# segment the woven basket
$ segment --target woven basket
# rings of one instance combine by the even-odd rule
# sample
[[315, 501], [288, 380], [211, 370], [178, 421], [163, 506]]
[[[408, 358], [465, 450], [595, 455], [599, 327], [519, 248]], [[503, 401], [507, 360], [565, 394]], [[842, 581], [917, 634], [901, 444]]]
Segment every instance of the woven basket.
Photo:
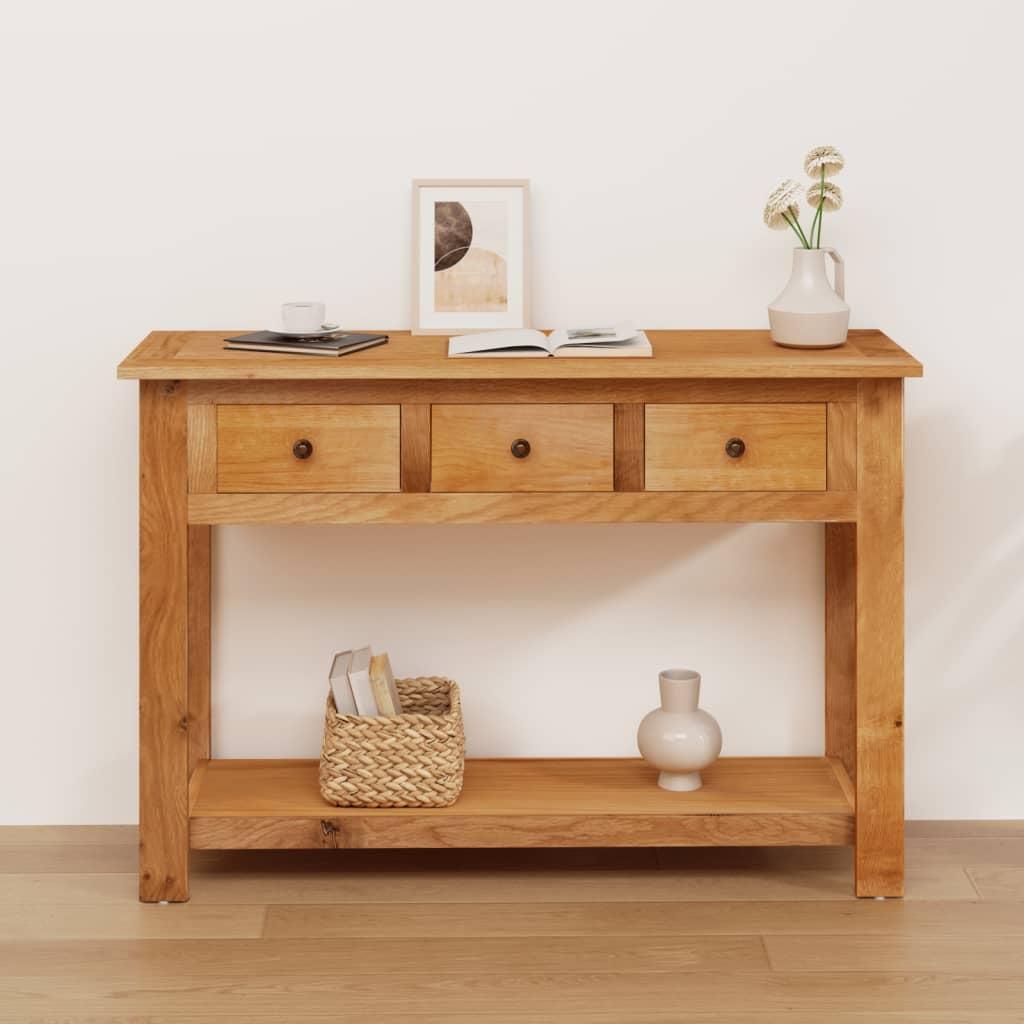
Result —
[[456, 801], [462, 789], [464, 765], [464, 734], [459, 690], [456, 683], [441, 677], [422, 677], [395, 680], [404, 713], [397, 716], [338, 715], [332, 695], [328, 695], [319, 776], [321, 794], [329, 803], [339, 806], [380, 807], [417, 807], [448, 806]]

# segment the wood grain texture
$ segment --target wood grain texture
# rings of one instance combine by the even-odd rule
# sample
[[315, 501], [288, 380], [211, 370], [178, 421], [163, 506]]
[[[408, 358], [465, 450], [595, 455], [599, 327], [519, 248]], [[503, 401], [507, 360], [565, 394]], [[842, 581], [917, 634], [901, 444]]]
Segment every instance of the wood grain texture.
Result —
[[[336, 974], [338, 946], [307, 939], [210, 939], [203, 942], [208, 955], [198, 962], [190, 945], [174, 940], [154, 939], [143, 945], [98, 940], [87, 944], [63, 941], [28, 942], [7, 950], [0, 978], [44, 972], [97, 981], [105, 977], [130, 977], [162, 960], [169, 974], [187, 973], [199, 984], [217, 981], [224, 985], [243, 986], [253, 982], [272, 962], [275, 970], [295, 981]], [[432, 974], [478, 974], [490, 970], [495, 976], [543, 973], [566, 952], [558, 938], [538, 937], [529, 944], [515, 938], [462, 937], [454, 935], [425, 944], [417, 940], [365, 938], [347, 951], [344, 975], [393, 976]], [[725, 970], [768, 971], [769, 965], [761, 940], [755, 935], [663, 936], [656, 940], [635, 936], [628, 946], [615, 936], [592, 935], [575, 939], [576, 970], [630, 973]]]
[[[826, 489], [826, 405], [819, 404], [746, 404], [673, 405], [649, 404], [646, 408], [646, 488], [655, 491], [811, 491]], [[743, 441], [747, 450], [737, 459], [726, 454], [726, 443], [735, 437]]]
[[645, 413], [643, 404], [615, 404], [614, 409], [614, 490], [619, 491], [628, 491], [639, 492], [644, 490], [644, 451], [645, 435], [644, 427]]
[[[188, 852], [181, 842], [181, 803], [192, 799], [191, 842], [198, 847], [226, 847], [321, 848], [320, 857], [353, 856], [340, 848], [486, 846], [630, 844], [673, 865], [689, 844], [709, 844], [733, 854], [736, 844], [845, 844], [854, 839], [858, 894], [895, 895], [902, 891], [902, 467], [898, 421], [903, 376], [921, 374], [920, 364], [879, 332], [857, 331], [840, 351], [806, 353], [771, 346], [766, 332], [654, 332], [655, 359], [618, 361], [496, 360], [447, 361], [443, 341], [397, 334], [389, 346], [332, 362], [222, 351], [218, 334], [164, 332], [149, 336], [120, 368], [120, 375], [172, 382], [143, 388], [143, 634], [140, 681], [142, 806], [140, 891], [144, 898], [187, 898]], [[668, 813], [650, 811], [648, 788], [619, 789], [621, 774], [566, 786], [561, 762], [550, 762], [545, 775], [482, 785], [478, 807], [460, 800], [450, 814], [327, 810], [308, 767], [295, 774], [304, 790], [267, 809], [207, 807], [223, 778], [219, 762], [209, 762], [209, 525], [225, 523], [684, 522], [816, 521], [826, 522], [826, 758], [808, 759], [831, 806], [808, 807], [809, 781], [777, 760], [753, 783], [728, 759], [713, 769], [720, 784]], [[650, 492], [651, 418], [661, 406], [694, 418], [670, 440], [676, 489]], [[910, 890], [927, 898], [973, 899], [977, 892], [964, 871], [950, 872], [926, 858]], [[495, 461], [493, 437], [532, 412], [523, 435], [535, 445], [522, 480], [499, 478], [514, 461]], [[428, 492], [438, 447], [430, 405], [459, 424], [444, 449], [460, 493]], [[353, 423], [371, 423], [388, 406], [387, 437], [342, 453]], [[715, 438], [715, 461], [703, 458], [701, 438], [723, 428], [749, 444], [743, 459], [723, 462], [726, 437]], [[321, 426], [306, 474], [291, 453], [293, 427]], [[796, 885], [838, 899], [844, 868], [837, 862], [827, 875], [800, 878]], [[109, 891], [66, 873], [60, 882], [85, 898]], [[58, 890], [55, 874], [33, 876], [39, 895]], [[599, 408], [602, 434], [596, 446], [585, 422]], [[257, 785], [245, 771], [245, 793], [273, 795], [278, 789]], [[554, 805], [517, 810], [514, 801], [535, 796]], [[770, 883], [763, 874], [748, 879], [747, 895]], [[393, 902], [412, 890], [392, 886], [383, 898]], [[539, 451], [563, 453], [546, 467], [535, 455]], [[146, 395], [169, 399], [146, 414]], [[226, 458], [224, 442], [234, 424], [234, 447]], [[462, 897], [474, 887], [452, 875]], [[524, 896], [522, 885], [507, 888], [511, 900]], [[226, 476], [239, 490], [221, 494]], [[8, 890], [0, 858], [0, 896]], [[599, 452], [597, 475], [586, 459]]]
[[902, 381], [861, 381], [858, 420], [858, 485], [860, 512], [857, 525], [856, 622], [857, 817], [856, 834], [856, 889], [858, 896], [898, 896], [903, 894], [904, 853], [903, 786], [904, 764], [903, 717], [904, 610]]
[[[844, 846], [629, 848], [608, 851], [597, 848], [527, 849], [291, 850], [193, 851], [192, 899], [200, 905], [345, 904], [547, 903], [645, 901], [679, 902], [816, 900], [850, 905], [853, 850]], [[132, 874], [0, 874], [0, 904], [100, 906], [134, 903], [136, 876]], [[916, 901], [978, 903], [979, 897], [960, 864], [945, 862], [911, 863], [906, 899]], [[622, 863], [625, 855], [654, 854], [657, 862], [646, 866]], [[595, 861], [589, 865], [576, 862], [582, 853]], [[555, 863], [554, 856], [567, 857], [567, 863]]]
[[189, 747], [188, 712], [188, 642], [187, 413], [183, 388], [174, 382], [141, 382], [140, 387], [140, 503], [139, 738], [139, 896], [144, 901], [188, 899], [188, 818], [187, 795]]
[[416, 848], [450, 849], [459, 847], [516, 849], [526, 847], [630, 847], [714, 847], [750, 845], [791, 847], [845, 845], [853, 841], [852, 813], [790, 813], [775, 811], [725, 817], [713, 813], [647, 819], [631, 813], [596, 817], [574, 814], [548, 817], [540, 821], [481, 815], [463, 818], [404, 820], [393, 818], [347, 817], [341, 821], [329, 816], [321, 818], [279, 817], [203, 817], [194, 819], [189, 830], [192, 850], [374, 850]]
[[941, 819], [914, 819], [906, 821], [906, 830], [907, 837], [948, 839], [955, 838], [1007, 838], [1024, 837], [1024, 819], [989, 820]]
[[[788, 899], [742, 900], [716, 900], [748, 866], [739, 862], [700, 879], [711, 892], [711, 899], [700, 901], [596, 901], [481, 903], [461, 902], [439, 903], [276, 905], [267, 908], [265, 935], [277, 938], [359, 939], [364, 937], [430, 940], [453, 935], [527, 938], [537, 936], [569, 938], [592, 935], [637, 936], [651, 938], [660, 936], [752, 934], [795, 938], [802, 942], [810, 936], [834, 939], [839, 947], [846, 936], [875, 938], [907, 944], [934, 933], [954, 935], [967, 947], [975, 937], [1000, 936], [1007, 948], [1020, 950], [1024, 933], [1024, 921], [1018, 906], [954, 901], [887, 902], [873, 906], [867, 901], [803, 899], [795, 887]], [[778, 874], [778, 881], [796, 874], [784, 868]]]
[[189, 773], [191, 774], [199, 762], [210, 757], [211, 741], [211, 668], [212, 646], [211, 620], [212, 548], [212, 527], [192, 525], [188, 527], [188, 611], [187, 638]]
[[[0, 959], [9, 964], [5, 953], [17, 944], [44, 941], [48, 943], [73, 942], [82, 950], [104, 941], [145, 942], [158, 939], [191, 940], [230, 938], [256, 940], [262, 936], [266, 910], [265, 906], [204, 906], [196, 902], [170, 910], [137, 903], [115, 903], [108, 901], [102, 904], [66, 905], [15, 904], [0, 906]], [[0, 1007], [0, 1020], [4, 1019]]]
[[[269, 954], [248, 981], [221, 983], [211, 971], [196, 970], [183, 955], [152, 961], [132, 972], [111, 963], [107, 972], [47, 971], [17, 977], [4, 1007], [12, 1021], [37, 1021], [40, 1006], [46, 1006], [48, 1019], [73, 1024], [115, 1021], [152, 1024], [238, 1020], [243, 995], [245, 1022], [302, 1024], [332, 1020], [348, 1024], [450, 1024], [457, 1021], [512, 1024], [572, 1024], [579, 1014], [602, 1014], [604, 1024], [641, 1024], [670, 1007], [673, 1024], [764, 1021], [835, 1021], [830, 1007], [840, 1006], [850, 1020], [884, 1022], [895, 1005], [904, 1014], [911, 1006], [928, 1023], [991, 1024], [991, 1014], [1002, 1012], [1006, 1022], [1024, 1001], [1024, 979], [1018, 974], [976, 976], [968, 972], [901, 972], [872, 971], [794, 972], [725, 969], [701, 971], [573, 971], [570, 950], [564, 950], [552, 970], [503, 975], [500, 953], [479, 973], [405, 973], [383, 981], [381, 975], [292, 971], [290, 959], [279, 967]], [[226, 975], [231, 975], [229, 958], [220, 958]]]
[[242, 494], [196, 495], [189, 498], [189, 522], [218, 525], [256, 523], [310, 523], [333, 524], [358, 523], [470, 523], [763, 522], [852, 522], [858, 513], [856, 492], [686, 492], [526, 494], [378, 494], [374, 495]]
[[1004, 902], [1024, 902], [1024, 864], [969, 864], [966, 870], [979, 896], [983, 899]]
[[856, 630], [857, 626], [856, 597], [856, 525], [849, 523], [825, 523], [825, 594], [824, 601], [825, 641], [825, 754], [840, 758], [851, 780], [856, 778], [856, 682], [857, 660]]
[[[597, 1010], [566, 1013], [559, 1011], [533, 1011], [528, 1014], [498, 1011], [473, 1015], [474, 1024], [559, 1024], [621, 1024], [626, 1018], [632, 1024], [746, 1024], [757, 1019], [742, 1013], [708, 1011], [679, 1015], [678, 1011], [645, 1011], [630, 1014], [625, 1018], [622, 1013]], [[892, 1024], [1022, 1024], [1012, 1011], [966, 1015], [962, 1013], [930, 1011], [921, 1013], [901, 1011], [881, 1017], [855, 1012], [829, 1011], [829, 1024], [866, 1024], [866, 1020], [888, 1022]], [[411, 1017], [405, 1013], [384, 1013], [377, 1010], [361, 1015], [348, 1015], [343, 1019], [329, 1013], [304, 1013], [300, 1018], [292, 1017], [288, 1024], [410, 1024]], [[143, 1024], [219, 1024], [222, 1018], [200, 1013], [196, 1015], [174, 1013], [170, 1015], [147, 1014]], [[786, 1024], [821, 1024], [821, 1010], [815, 1011], [786, 1011]], [[460, 1018], [449, 1013], [428, 1012], [415, 1015], [415, 1024], [452, 1024]], [[72, 1018], [61, 1016], [61, 1024], [97, 1024], [94, 1018]], [[278, 1024], [278, 1017], [262, 1015], [248, 1018], [255, 1024]]]
[[641, 404], [645, 402], [682, 403], [774, 403], [832, 402], [857, 403], [857, 380], [845, 379], [683, 379], [661, 378], [645, 380], [613, 379], [522, 379], [507, 378], [496, 380], [290, 380], [192, 381], [188, 387], [189, 403], [226, 405], [231, 404], [467, 404], [527, 402], [548, 404], [605, 403]]
[[0, 849], [13, 846], [72, 845], [76, 847], [91, 845], [108, 845], [120, 843], [129, 843], [133, 846], [137, 845], [138, 835], [137, 827], [132, 825], [94, 825], [58, 826], [48, 825], [44, 826], [0, 826]]
[[403, 403], [401, 407], [401, 490], [405, 492], [429, 492], [431, 479], [431, 409], [429, 404], [421, 403]]
[[929, 971], [978, 975], [1024, 975], [1024, 944], [1002, 934], [974, 934], [967, 943], [962, 934], [944, 931], [916, 935], [909, 943], [904, 935], [802, 935], [768, 936], [765, 941], [773, 969], [781, 971], [807, 972], [818, 971], [881, 971], [904, 972]]
[[830, 402], [827, 406], [827, 485], [829, 489], [844, 491], [857, 490], [857, 462], [856, 439], [857, 402]]
[[35, 874], [86, 871], [98, 873], [136, 872], [138, 865], [138, 843], [137, 828], [132, 828], [133, 838], [131, 842], [112, 844], [85, 843], [80, 846], [69, 844], [46, 844], [35, 846], [0, 847], [0, 874], [30, 872]]
[[187, 419], [188, 439], [188, 488], [191, 493], [217, 493], [217, 415], [215, 406], [208, 404], [199, 404], [189, 403]]
[[[218, 491], [223, 492], [377, 492], [398, 491], [400, 487], [400, 407], [396, 405], [314, 406], [284, 405], [218, 406]], [[293, 455], [293, 445], [302, 438], [313, 444], [313, 454], [304, 460]]]
[[705, 773], [705, 787], [683, 800], [652, 785], [654, 771], [638, 759], [467, 760], [464, 793], [452, 807], [427, 809], [332, 808], [319, 795], [316, 761], [210, 761], [192, 809], [191, 841], [194, 848], [325, 848], [581, 846], [738, 845], [750, 844], [821, 845], [848, 843], [852, 836], [852, 806], [828, 761], [820, 758], [743, 758], [721, 760]]
[[774, 345], [767, 330], [648, 330], [655, 355], [648, 359], [447, 359], [447, 339], [389, 330], [389, 344], [338, 359], [313, 359], [309, 357], [224, 350], [223, 341], [229, 332], [152, 332], [117, 368], [121, 379], [152, 378], [190, 380], [582, 380], [887, 378], [922, 375], [922, 367], [916, 360], [878, 330], [851, 330], [846, 345], [830, 350], [803, 351]]
[[[53, 874], [0, 875], [0, 1020], [93, 1022], [98, 1021], [210, 1022], [219, 1018], [201, 1010], [183, 1011], [174, 1000], [178, 990], [207, 989], [212, 979], [235, 979], [219, 939], [248, 940], [237, 961], [249, 980], [232, 986], [236, 1011], [225, 1005], [224, 1021], [237, 1016], [238, 992], [245, 986], [245, 1018], [257, 1022], [353, 1019], [353, 1014], [312, 1014], [303, 994], [310, 972], [282, 970], [278, 979], [293, 995], [291, 1008], [276, 1017], [261, 1010], [262, 963], [281, 965], [276, 953], [316, 948], [321, 958], [357, 947], [388, 963], [391, 939], [397, 962], [404, 962], [414, 942], [429, 950], [455, 939], [455, 978], [470, 965], [462, 956], [473, 939], [493, 954], [495, 976], [504, 972], [503, 958], [527, 964], [531, 948], [546, 952], [546, 969], [522, 977], [575, 973], [577, 941], [588, 965], [596, 967], [620, 943], [622, 974], [646, 973], [667, 957], [678, 957], [678, 970], [699, 975], [727, 967], [729, 989], [760, 984], [766, 968], [796, 1001], [808, 1001], [801, 982], [805, 975], [850, 973], [900, 999], [898, 1007], [846, 1017], [830, 1008], [779, 1011], [780, 1020], [820, 1024], [822, 1017], [859, 1024], [870, 1021], [985, 1022], [1019, 1019], [1017, 1007], [965, 1012], [957, 983], [972, 978], [999, 988], [1022, 972], [1014, 961], [1024, 947], [1024, 919], [1018, 890], [967, 895], [940, 895], [932, 880], [969, 869], [1006, 886], [1011, 865], [1024, 865], [1024, 841], [1019, 822], [954, 822], [954, 830], [973, 833], [954, 840], [933, 835], [908, 841], [908, 885], [906, 901], [852, 901], [847, 887], [852, 850], [836, 847], [643, 850], [473, 850], [196, 853], [192, 861], [193, 899], [188, 905], [158, 906], [135, 904], [134, 873], [106, 855], [112, 841], [129, 853], [134, 849], [135, 828], [0, 828], [0, 851], [65, 858], [38, 867]], [[368, 957], [361, 976], [379, 999], [362, 1020], [440, 1021], [432, 1013], [392, 1014], [391, 992], [400, 998], [410, 971], [392, 972], [385, 987]], [[771, 1013], [708, 1010], [693, 1015], [675, 1000], [663, 1022], [698, 1020], [710, 1024], [774, 1018]], [[605, 986], [614, 984], [615, 963], [595, 977], [590, 1011], [603, 1024], [649, 1019], [646, 1014], [605, 1012]], [[947, 1008], [924, 1012], [908, 973], [918, 980], [950, 979]], [[541, 1011], [530, 1013], [510, 996], [495, 1013], [477, 1015], [485, 1024], [557, 1019]], [[763, 937], [770, 959], [737, 952]], [[95, 989], [105, 957], [110, 990]], [[33, 995], [19, 1005], [23, 977]], [[927, 823], [929, 832], [944, 831], [946, 823]], [[675, 963], [649, 972], [673, 973]]]
[[192, 814], [198, 798], [202, 782], [210, 763], [209, 758], [198, 762], [190, 773], [188, 788], [188, 803], [190, 816]]
[[854, 807], [856, 802], [856, 796], [854, 784], [841, 758], [834, 755], [826, 755], [826, 759], [831, 765], [840, 788], [851, 807]]
[[[712, 812], [724, 815], [772, 811], [850, 813], [852, 805], [837, 783], [827, 759], [819, 757], [725, 757], [708, 768], [704, 787], [683, 797], [650, 784], [658, 772], [640, 758], [468, 758], [464, 791], [455, 805], [438, 808], [374, 809], [372, 817], [427, 818], [464, 817], [473, 813], [528, 816], [564, 813], [568, 810], [593, 814], [619, 813], [673, 817]], [[250, 816], [262, 814], [300, 817], [330, 811], [335, 818], [366, 816], [366, 809], [332, 807], [319, 794], [316, 759], [212, 759], [192, 816]]]
[[[432, 455], [431, 486], [433, 492], [522, 492], [611, 491], [613, 487], [613, 407], [608, 404], [549, 405], [520, 403], [479, 405], [433, 405], [431, 437]], [[518, 438], [527, 440], [531, 449], [525, 458], [515, 458], [510, 447]]]

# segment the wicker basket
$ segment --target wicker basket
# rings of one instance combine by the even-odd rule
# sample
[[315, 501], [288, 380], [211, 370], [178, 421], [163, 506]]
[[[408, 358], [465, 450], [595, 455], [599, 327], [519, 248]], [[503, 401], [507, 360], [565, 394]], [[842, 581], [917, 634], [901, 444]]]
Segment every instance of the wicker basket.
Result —
[[447, 679], [433, 676], [395, 680], [403, 709], [402, 715], [376, 717], [338, 714], [332, 695], [328, 695], [319, 776], [321, 794], [329, 803], [339, 806], [380, 807], [424, 807], [452, 805], [459, 796], [463, 783], [464, 759], [464, 733], [458, 685]]

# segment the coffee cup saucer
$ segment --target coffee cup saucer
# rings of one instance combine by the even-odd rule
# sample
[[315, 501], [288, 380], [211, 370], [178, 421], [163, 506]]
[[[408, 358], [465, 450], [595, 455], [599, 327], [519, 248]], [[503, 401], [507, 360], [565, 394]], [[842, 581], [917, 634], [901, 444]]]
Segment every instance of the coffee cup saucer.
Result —
[[318, 330], [309, 330], [299, 331], [289, 330], [280, 325], [267, 328], [268, 332], [284, 337], [299, 338], [311, 338], [326, 337], [336, 333], [340, 330], [340, 325], [333, 323], [326, 323]]

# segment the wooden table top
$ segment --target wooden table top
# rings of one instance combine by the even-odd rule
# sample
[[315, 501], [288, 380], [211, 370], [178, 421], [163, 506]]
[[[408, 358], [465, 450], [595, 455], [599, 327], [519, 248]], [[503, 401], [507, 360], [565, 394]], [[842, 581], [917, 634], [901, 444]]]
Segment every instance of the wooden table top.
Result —
[[846, 344], [836, 349], [808, 350], [784, 348], [773, 344], [767, 330], [648, 330], [654, 352], [653, 358], [446, 358], [448, 337], [411, 335], [408, 331], [391, 331], [389, 344], [342, 357], [308, 356], [224, 350], [223, 340], [243, 330], [219, 331], [156, 331], [149, 334], [118, 367], [119, 379], [220, 380], [624, 380], [874, 378], [920, 377], [924, 370], [918, 361], [879, 330], [851, 330]]

